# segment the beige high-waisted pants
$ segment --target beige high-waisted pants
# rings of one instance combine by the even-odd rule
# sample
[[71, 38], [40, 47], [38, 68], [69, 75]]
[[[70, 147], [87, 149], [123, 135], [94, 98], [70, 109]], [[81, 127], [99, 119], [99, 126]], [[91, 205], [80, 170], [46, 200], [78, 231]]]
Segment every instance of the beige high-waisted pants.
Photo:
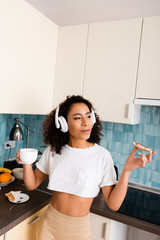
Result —
[[89, 215], [82, 217], [74, 217], [63, 214], [56, 210], [50, 203], [47, 209], [42, 215], [38, 223], [36, 234], [36, 240], [90, 240], [91, 238], [90, 228]]

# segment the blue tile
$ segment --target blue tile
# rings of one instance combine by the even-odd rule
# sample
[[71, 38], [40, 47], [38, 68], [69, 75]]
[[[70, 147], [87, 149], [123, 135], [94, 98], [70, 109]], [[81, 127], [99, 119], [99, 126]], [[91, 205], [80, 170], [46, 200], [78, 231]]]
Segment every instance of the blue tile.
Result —
[[158, 126], [159, 125], [149, 124], [145, 124], [143, 132], [144, 135], [157, 136]]
[[157, 136], [160, 136], [160, 124], [158, 125]]
[[133, 125], [131, 125], [125, 124], [124, 127], [124, 131], [127, 132], [133, 132]]
[[141, 109], [141, 113], [145, 112], [149, 112], [153, 109], [152, 108], [151, 106], [142, 106]]
[[122, 132], [115, 130], [117, 131], [113, 131], [112, 136], [112, 141], [117, 142], [121, 142], [122, 138]]
[[105, 138], [108, 140], [112, 140], [112, 137], [113, 131], [109, 130], [106, 130], [105, 134]]
[[128, 155], [130, 154], [131, 150], [131, 144], [129, 143], [122, 143], [121, 153]]
[[136, 133], [141, 134], [143, 131], [143, 124], [141, 123], [139, 124], [137, 124], [133, 125], [133, 133], [135, 133], [138, 134]]
[[152, 159], [152, 169], [153, 171], [157, 171], [160, 172], [160, 160], [156, 160]]
[[124, 124], [122, 124], [114, 123], [113, 126], [113, 131], [116, 131], [123, 132], [124, 128]]
[[111, 142], [111, 151], [115, 152], [119, 152], [120, 154], [121, 150], [121, 142]]
[[152, 181], [151, 184], [151, 186], [155, 188], [159, 188], [160, 190], [160, 183], [159, 183]]
[[119, 163], [121, 158], [120, 154], [121, 155], [120, 153], [114, 153], [116, 152], [112, 153], [112, 157], [114, 162], [117, 163]]
[[160, 184], [160, 172], [154, 171], [152, 171], [152, 182], [159, 184]]
[[108, 130], [112, 130], [113, 128], [113, 123], [111, 122], [102, 122], [104, 129]]

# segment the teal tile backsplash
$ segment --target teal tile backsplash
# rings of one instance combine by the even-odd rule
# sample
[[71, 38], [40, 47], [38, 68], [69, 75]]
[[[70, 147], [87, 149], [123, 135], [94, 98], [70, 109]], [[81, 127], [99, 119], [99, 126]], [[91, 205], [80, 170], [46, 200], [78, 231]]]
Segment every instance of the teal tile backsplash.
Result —
[[[41, 129], [42, 123], [45, 117], [44, 115], [32, 115], [12, 114], [0, 114], [0, 166], [4, 166], [3, 165], [4, 160], [8, 158], [9, 153], [9, 149], [5, 150], [4, 147], [5, 142], [10, 140], [9, 139], [9, 135], [11, 130], [14, 125], [15, 121], [15, 118], [19, 118], [24, 124], [28, 126], [33, 130], [35, 131], [35, 135], [31, 132], [29, 132], [29, 143], [28, 147], [35, 148], [39, 150], [40, 150], [40, 146], [44, 145], [43, 140], [42, 133]], [[24, 134], [24, 140], [22, 141], [16, 141], [16, 147], [12, 149], [9, 158], [15, 158], [17, 150], [20, 148], [25, 148], [26, 146], [27, 133], [27, 129], [21, 124], [20, 125]]]
[[[115, 164], [119, 170], [119, 176], [121, 172], [125, 162], [133, 147], [132, 141], [139, 142], [151, 148], [156, 152], [151, 163], [148, 163], [145, 168], [135, 170], [131, 173], [129, 181], [132, 182], [154, 187], [160, 188], [160, 122], [160, 107], [142, 106], [141, 111], [141, 119], [140, 124], [134, 125], [121, 124], [108, 122], [103, 122], [104, 131], [103, 132], [104, 135], [101, 141], [101, 145], [108, 149], [111, 153]], [[44, 115], [27, 115], [5, 114], [0, 114], [0, 166], [3, 166], [3, 162], [7, 157], [9, 153], [9, 150], [4, 150], [4, 143], [9, 140], [9, 135], [10, 131], [14, 124], [16, 116], [23, 122], [27, 125], [31, 127], [36, 133], [34, 134], [30, 132], [29, 137], [29, 147], [40, 149], [40, 146], [44, 145], [42, 136], [41, 125], [45, 117]], [[15, 157], [16, 152], [18, 149], [26, 146], [26, 138], [27, 130], [21, 124], [24, 134], [24, 140], [22, 141], [16, 142], [16, 148], [12, 149], [10, 156], [10, 158]]]
[[104, 136], [101, 142], [101, 145], [108, 149], [111, 153], [115, 164], [118, 167], [120, 175], [123, 168], [125, 162], [133, 147], [132, 141], [138, 142], [149, 147], [154, 151], [157, 151], [153, 158], [152, 162], [147, 164], [145, 168], [137, 169], [131, 172], [129, 181], [132, 182], [149, 186], [160, 188], [160, 107], [146, 106], [142, 106], [141, 111], [141, 117], [140, 124], [134, 125], [120, 124], [107, 122], [103, 122], [104, 132], [103, 130]]

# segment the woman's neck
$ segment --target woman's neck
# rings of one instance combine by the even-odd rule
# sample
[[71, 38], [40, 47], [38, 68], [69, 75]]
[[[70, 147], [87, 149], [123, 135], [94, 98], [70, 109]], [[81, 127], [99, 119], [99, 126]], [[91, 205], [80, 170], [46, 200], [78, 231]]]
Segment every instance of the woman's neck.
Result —
[[93, 143], [88, 142], [83, 140], [79, 140], [75, 141], [74, 139], [74, 141], [70, 139], [69, 140], [68, 145], [73, 148], [87, 148], [93, 146]]

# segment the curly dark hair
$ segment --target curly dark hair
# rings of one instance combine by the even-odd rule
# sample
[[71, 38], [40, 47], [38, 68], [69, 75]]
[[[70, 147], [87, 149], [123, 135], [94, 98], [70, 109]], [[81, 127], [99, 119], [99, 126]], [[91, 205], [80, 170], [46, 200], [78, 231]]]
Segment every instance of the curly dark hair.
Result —
[[[61, 154], [61, 150], [64, 145], [68, 144], [69, 138], [69, 132], [64, 133], [59, 129], [56, 128], [55, 123], [55, 115], [56, 109], [52, 110], [54, 111], [51, 111], [44, 121], [42, 126], [43, 128], [44, 143], [51, 146], [51, 150], [53, 153], [53, 155], [55, 151], [57, 154]], [[91, 103], [91, 102], [79, 95], [74, 95], [72, 96], [67, 96], [66, 100], [59, 104], [60, 109], [59, 110], [59, 116], [63, 116], [67, 121], [67, 117], [72, 105], [78, 103], [83, 103], [87, 105], [90, 111], [93, 109], [94, 110], [95, 110]], [[102, 131], [102, 124], [100, 120], [98, 115], [95, 113], [96, 121], [92, 129], [90, 137], [87, 141], [91, 143], [95, 143], [99, 144], [102, 136], [103, 136]]]

